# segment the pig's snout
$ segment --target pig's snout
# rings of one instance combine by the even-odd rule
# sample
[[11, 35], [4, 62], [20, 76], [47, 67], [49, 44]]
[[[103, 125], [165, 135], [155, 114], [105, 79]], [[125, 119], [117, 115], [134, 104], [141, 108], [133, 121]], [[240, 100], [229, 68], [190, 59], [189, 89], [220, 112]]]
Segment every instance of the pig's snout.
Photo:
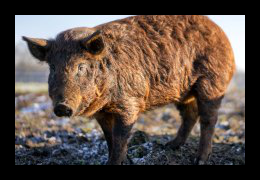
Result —
[[61, 117], [71, 117], [73, 114], [73, 109], [71, 108], [67, 105], [63, 103], [61, 103], [57, 104], [54, 108], [54, 112], [56, 116]]

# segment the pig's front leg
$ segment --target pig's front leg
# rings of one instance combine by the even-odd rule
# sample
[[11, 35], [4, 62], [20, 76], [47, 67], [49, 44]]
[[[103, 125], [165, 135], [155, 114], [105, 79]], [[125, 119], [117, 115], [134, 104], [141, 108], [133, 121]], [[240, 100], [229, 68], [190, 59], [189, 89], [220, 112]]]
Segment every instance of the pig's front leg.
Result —
[[112, 136], [114, 120], [114, 118], [112, 114], [103, 112], [100, 112], [95, 116], [97, 120], [103, 131], [107, 144], [109, 152], [109, 157], [107, 158], [110, 158], [112, 153], [112, 145], [113, 141]]
[[107, 164], [110, 165], [121, 165], [121, 164], [124, 160], [126, 156], [127, 150], [127, 142], [131, 132], [131, 130], [133, 126], [136, 121], [137, 117], [137, 115], [129, 116], [119, 115], [115, 115], [113, 131], [113, 140], [112, 147], [113, 145], [111, 156]]

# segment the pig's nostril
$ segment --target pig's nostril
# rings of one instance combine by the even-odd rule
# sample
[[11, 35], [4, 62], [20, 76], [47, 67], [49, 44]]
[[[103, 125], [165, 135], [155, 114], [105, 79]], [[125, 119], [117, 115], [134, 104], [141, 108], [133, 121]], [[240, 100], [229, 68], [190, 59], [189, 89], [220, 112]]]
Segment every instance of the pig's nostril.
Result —
[[54, 112], [56, 116], [61, 117], [68, 117], [72, 116], [73, 112], [73, 110], [71, 108], [64, 104], [59, 104], [54, 108]]

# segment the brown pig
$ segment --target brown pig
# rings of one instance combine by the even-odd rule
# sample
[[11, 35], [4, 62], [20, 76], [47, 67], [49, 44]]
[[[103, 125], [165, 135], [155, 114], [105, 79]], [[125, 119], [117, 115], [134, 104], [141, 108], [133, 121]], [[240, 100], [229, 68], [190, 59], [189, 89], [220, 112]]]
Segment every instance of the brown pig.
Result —
[[127, 153], [127, 142], [130, 132], [140, 113], [156, 107], [171, 103], [175, 103], [181, 114], [183, 121], [176, 138], [167, 144], [168, 147], [177, 148], [184, 144], [196, 122], [200, 117], [201, 133], [199, 149], [195, 164], [202, 164], [206, 162], [212, 150], [212, 137], [214, 133], [214, 127], [218, 118], [218, 110], [226, 90], [235, 70], [234, 55], [228, 39], [224, 32], [206, 16], [198, 15], [140, 15], [108, 23], [92, 28], [77, 28], [68, 30], [61, 33], [54, 39], [48, 40], [22, 37], [28, 44], [31, 54], [41, 61], [48, 62], [50, 69], [49, 82], [49, 94], [53, 102], [55, 115], [60, 116], [78, 116], [95, 117], [103, 130], [109, 150], [109, 157], [108, 164], [117, 165], [121, 164]]

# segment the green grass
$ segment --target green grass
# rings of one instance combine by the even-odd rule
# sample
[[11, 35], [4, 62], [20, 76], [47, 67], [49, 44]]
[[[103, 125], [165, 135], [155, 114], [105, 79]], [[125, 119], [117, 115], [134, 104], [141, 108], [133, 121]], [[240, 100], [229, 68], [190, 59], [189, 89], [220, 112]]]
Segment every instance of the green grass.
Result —
[[15, 93], [47, 93], [48, 91], [48, 84], [46, 83], [15, 83]]

